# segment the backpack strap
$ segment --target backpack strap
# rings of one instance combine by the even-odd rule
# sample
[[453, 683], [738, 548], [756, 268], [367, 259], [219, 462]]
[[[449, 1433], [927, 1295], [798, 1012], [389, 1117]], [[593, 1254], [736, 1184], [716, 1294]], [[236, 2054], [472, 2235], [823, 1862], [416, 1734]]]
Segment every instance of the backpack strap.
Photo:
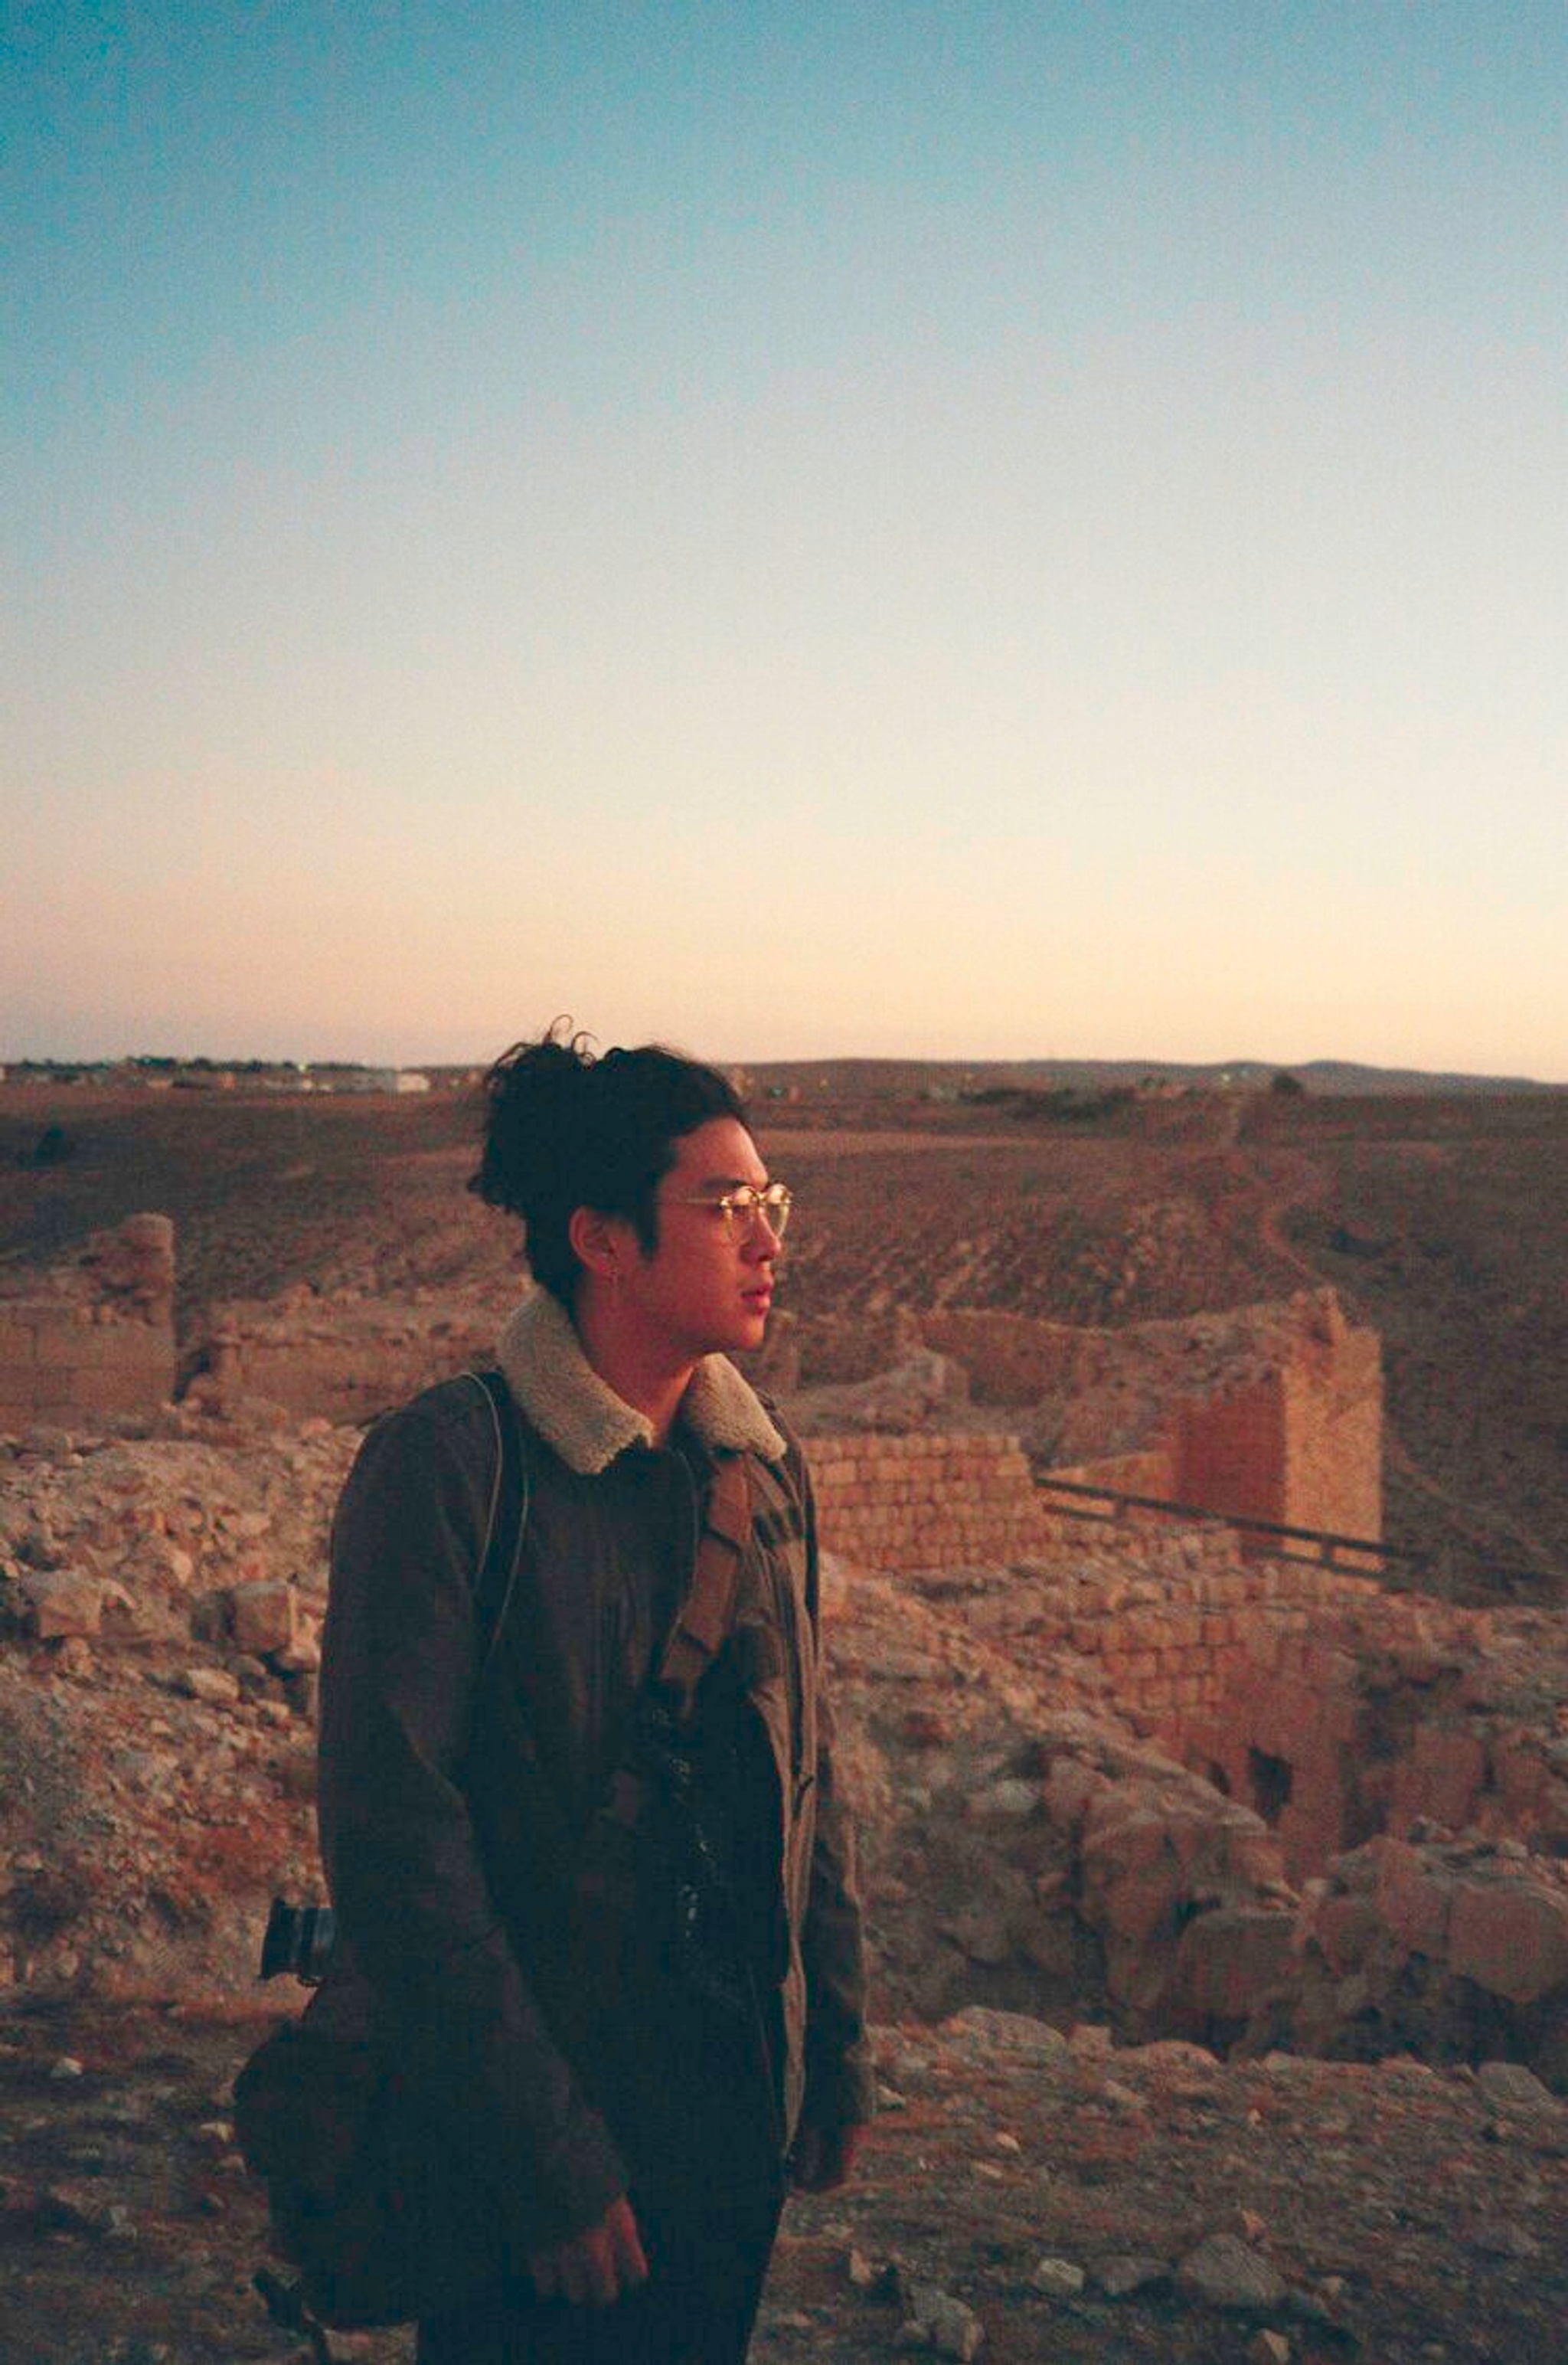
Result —
[[655, 1680], [673, 1695], [678, 1721], [683, 1724], [691, 1719], [698, 1685], [726, 1642], [733, 1623], [739, 1566], [751, 1530], [750, 1487], [745, 1454], [737, 1454], [719, 1463], [711, 1484], [705, 1519], [694, 1563], [691, 1585], [671, 1630]]
[[[689, 1724], [700, 1683], [724, 1646], [733, 1625], [740, 1563], [750, 1534], [751, 1510], [747, 1455], [739, 1453], [722, 1462], [714, 1473], [689, 1589], [650, 1684], [651, 1691], [669, 1693], [677, 1728]], [[628, 1898], [634, 1873], [636, 1834], [645, 1810], [648, 1781], [633, 1756], [619, 1765], [609, 1793], [591, 1823], [577, 1871], [578, 1900], [591, 1909], [615, 1905]]]
[[482, 1683], [498, 1648], [517, 1585], [530, 1503], [530, 1476], [523, 1428], [514, 1398], [499, 1369], [465, 1373], [484, 1393], [489, 1408], [497, 1452], [484, 1541], [472, 1582], [474, 1600], [485, 1643], [478, 1676]]

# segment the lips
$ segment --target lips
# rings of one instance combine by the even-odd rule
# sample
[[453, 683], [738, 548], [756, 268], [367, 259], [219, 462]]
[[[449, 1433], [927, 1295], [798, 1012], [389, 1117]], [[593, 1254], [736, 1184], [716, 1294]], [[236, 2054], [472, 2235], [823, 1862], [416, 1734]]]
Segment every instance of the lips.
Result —
[[742, 1293], [744, 1302], [756, 1312], [767, 1313], [769, 1309], [774, 1293], [769, 1285], [745, 1291]]

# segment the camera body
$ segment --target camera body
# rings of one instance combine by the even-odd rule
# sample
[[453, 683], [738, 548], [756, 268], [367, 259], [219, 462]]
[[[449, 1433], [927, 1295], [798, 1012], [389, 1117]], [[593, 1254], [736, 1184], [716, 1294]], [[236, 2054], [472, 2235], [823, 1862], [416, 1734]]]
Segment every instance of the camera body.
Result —
[[284, 1898], [274, 1898], [263, 1942], [259, 1975], [263, 1980], [287, 1974], [311, 1987], [319, 1984], [330, 1963], [337, 1938], [336, 1919], [330, 1906], [313, 1904], [296, 1906]]

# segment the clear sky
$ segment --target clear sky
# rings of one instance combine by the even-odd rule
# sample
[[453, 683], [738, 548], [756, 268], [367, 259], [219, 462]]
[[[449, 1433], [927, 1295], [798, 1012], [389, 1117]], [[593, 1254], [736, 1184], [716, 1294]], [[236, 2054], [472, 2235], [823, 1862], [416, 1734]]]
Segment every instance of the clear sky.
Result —
[[1563, 0], [790, 0], [762, 6], [532, 0], [14, 0], [4, 7], [0, 1057], [157, 1052], [416, 1059], [481, 1058], [566, 1010], [610, 1041], [664, 1034], [720, 1058], [871, 1054], [1357, 1059], [1568, 1079], [1568, 17]]

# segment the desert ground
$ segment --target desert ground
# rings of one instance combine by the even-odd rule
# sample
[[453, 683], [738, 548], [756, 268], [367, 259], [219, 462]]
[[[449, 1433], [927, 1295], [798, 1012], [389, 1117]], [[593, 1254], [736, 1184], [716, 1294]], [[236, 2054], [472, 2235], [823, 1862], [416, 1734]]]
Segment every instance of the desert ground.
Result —
[[[951, 1303], [1107, 1326], [1241, 1306], [1322, 1281], [1384, 1340], [1386, 1529], [1391, 1541], [1426, 1547], [1458, 1541], [1483, 1565], [1568, 1574], [1568, 1092], [1528, 1094], [1336, 1098], [1257, 1093], [1116, 1103], [1102, 1116], [1036, 1115], [867, 1093], [757, 1104], [763, 1149], [799, 1194], [780, 1303], [802, 1320]], [[451, 1092], [409, 1102], [0, 1088], [0, 1283], [139, 1208], [172, 1215], [177, 1229], [181, 1333], [194, 1345], [212, 1303], [351, 1286], [396, 1294], [416, 1283], [510, 1294], [517, 1263], [511, 1231], [463, 1194], [476, 1123], [471, 1099]], [[40, 1167], [23, 1164], [50, 1125], [66, 1136], [70, 1153]]]
[[[1568, 1096], [1350, 1101], [1265, 1094], [1114, 1103], [1096, 1115], [862, 1093], [760, 1104], [764, 1154], [800, 1194], [785, 1297], [801, 1328], [927, 1306], [993, 1306], [1102, 1326], [1240, 1306], [1327, 1281], [1386, 1345], [1390, 1532], [1421, 1546], [1460, 1539], [1467, 1595], [1491, 1602], [1483, 1660], [1462, 1666], [1415, 1611], [1405, 1668], [1481, 1732], [1530, 1735], [1537, 1821], [1527, 1840], [1439, 1827], [1357, 1851], [1304, 1902], [1282, 1880], [1267, 1829], [1119, 1724], [1081, 1667], [1039, 1648], [1055, 1570], [975, 1569], [930, 1579], [830, 1571], [827, 1639], [864, 1840], [882, 2105], [862, 2176], [844, 2194], [791, 2207], [756, 2346], [762, 2365], [925, 2352], [1024, 2365], [1501, 2365], [1557, 2359], [1568, 2317], [1568, 1985], [1512, 2013], [1398, 1963], [1377, 1920], [1394, 1875], [1430, 1900], [1529, 1890], [1544, 1947], [1568, 1943], [1568, 1830], [1546, 1792], [1568, 1774], [1563, 1238]], [[324, 1421], [224, 1426], [185, 1417], [0, 1441], [0, 1863], [13, 1980], [0, 2012], [0, 2359], [4, 2365], [189, 2365], [309, 2354], [262, 2314], [249, 2281], [264, 2250], [261, 2204], [233, 2154], [229, 2085], [275, 2000], [244, 1976], [266, 1889], [311, 1884], [308, 1668], [235, 1649], [211, 1605], [284, 1573], [319, 1609], [328, 1514], [356, 1438]], [[155, 1209], [177, 1225], [180, 1339], [194, 1371], [210, 1306], [234, 1297], [334, 1307], [423, 1290], [505, 1306], [519, 1283], [515, 1242], [465, 1191], [474, 1116], [455, 1095], [399, 1102], [0, 1088], [0, 1283], [19, 1286], [99, 1227]], [[1331, 2041], [1257, 2014], [1244, 2032], [1138, 2003], [1140, 1956], [1173, 1960], [1185, 1931], [1317, 1911], [1364, 1954], [1308, 1997]], [[18, 1608], [31, 1570], [98, 1570], [112, 1599], [101, 1636], [42, 1640]], [[1157, 1933], [1139, 1939], [1153, 1844], [1183, 1866]], [[401, 2365], [411, 2343], [395, 2333], [336, 2337], [335, 2354]], [[1136, 1549], [1111, 1538], [1077, 1553], [1137, 1586]], [[1090, 1928], [1090, 1857], [1106, 1882]]]

